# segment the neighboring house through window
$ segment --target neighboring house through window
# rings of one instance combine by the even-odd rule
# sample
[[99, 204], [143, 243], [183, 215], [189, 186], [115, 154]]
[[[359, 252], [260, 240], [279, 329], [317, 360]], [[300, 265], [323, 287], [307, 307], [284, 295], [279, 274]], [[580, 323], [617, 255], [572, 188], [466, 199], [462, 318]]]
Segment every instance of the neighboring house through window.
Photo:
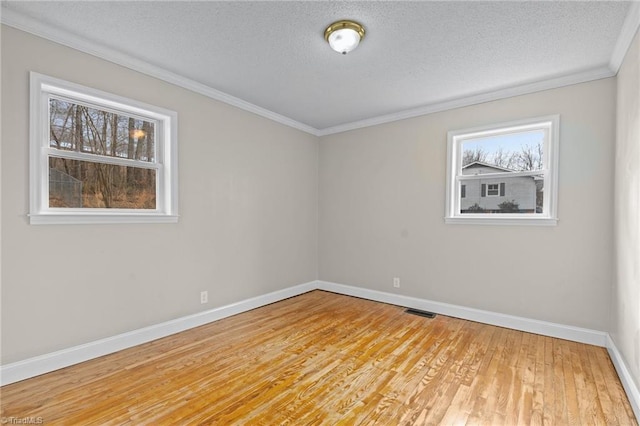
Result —
[[32, 72], [31, 77], [31, 105], [30, 220], [31, 224], [74, 223], [112, 223], [177, 222], [177, 113]]
[[555, 224], [557, 220], [556, 208], [557, 202], [557, 164], [559, 116], [551, 116], [477, 128], [448, 132], [447, 209], [445, 219], [447, 223], [506, 224]]

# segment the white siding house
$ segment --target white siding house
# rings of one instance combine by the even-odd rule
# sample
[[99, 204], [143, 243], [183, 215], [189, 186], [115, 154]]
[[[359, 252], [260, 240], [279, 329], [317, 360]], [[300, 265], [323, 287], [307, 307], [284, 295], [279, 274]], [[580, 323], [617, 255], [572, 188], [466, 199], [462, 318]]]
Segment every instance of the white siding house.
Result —
[[[462, 213], [481, 212], [504, 212], [499, 205], [506, 202], [512, 202], [518, 205], [518, 213], [536, 213], [536, 204], [537, 192], [542, 190], [538, 185], [535, 177], [527, 176], [508, 176], [515, 171], [477, 161], [462, 167], [462, 175], [473, 175], [494, 174], [494, 176], [484, 179], [464, 180], [461, 185], [460, 209]], [[496, 172], [503, 175], [495, 176]]]

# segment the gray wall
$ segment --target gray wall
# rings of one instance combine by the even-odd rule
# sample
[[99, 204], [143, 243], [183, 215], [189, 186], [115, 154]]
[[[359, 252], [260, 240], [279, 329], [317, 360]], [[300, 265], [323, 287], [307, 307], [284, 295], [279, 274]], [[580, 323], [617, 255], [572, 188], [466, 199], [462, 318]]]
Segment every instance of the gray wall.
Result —
[[[318, 138], [105, 61], [4, 26], [1, 44], [2, 62], [2, 363], [8, 363], [121, 333], [317, 279], [317, 192]], [[28, 71], [38, 72], [177, 111], [179, 116], [180, 220], [178, 224], [146, 225], [28, 225]], [[209, 290], [209, 304], [200, 305], [200, 290]]]
[[[2, 363], [6, 364], [317, 279], [330, 281], [599, 330], [609, 330], [610, 310], [614, 338], [638, 376], [638, 275], [633, 263], [640, 251], [638, 236], [627, 239], [623, 225], [637, 218], [638, 204], [626, 196], [640, 184], [637, 160], [631, 170], [635, 180], [618, 186], [618, 280], [611, 298], [613, 255], [613, 197], [616, 79], [607, 79], [473, 106], [321, 138], [314, 137], [116, 65], [4, 26], [2, 30], [2, 263]], [[28, 226], [28, 72], [32, 70], [171, 109], [179, 113], [180, 173], [180, 222], [175, 225]], [[561, 114], [559, 225], [554, 227], [444, 225], [446, 131], [557, 113]], [[618, 110], [631, 112], [618, 120], [618, 163], [629, 161], [637, 154], [638, 96], [626, 100], [620, 93], [637, 90], [637, 39], [620, 76]], [[200, 290], [209, 290], [210, 304], [199, 305]], [[401, 289], [392, 288], [392, 277], [401, 277]], [[624, 212], [632, 201], [635, 210]]]
[[[323, 280], [553, 322], [608, 331], [613, 263], [613, 163], [615, 128], [615, 77], [434, 114], [325, 137], [320, 143], [320, 173], [319, 278]], [[447, 131], [560, 113], [559, 223], [556, 227], [444, 225]], [[392, 277], [401, 277], [401, 288], [392, 288]]]
[[634, 41], [627, 54], [618, 75], [617, 106], [617, 137], [615, 162], [616, 166], [615, 217], [616, 277], [614, 282], [611, 313], [611, 334], [616, 346], [620, 351], [635, 380], [636, 386], [640, 387], [640, 35], [636, 34]]

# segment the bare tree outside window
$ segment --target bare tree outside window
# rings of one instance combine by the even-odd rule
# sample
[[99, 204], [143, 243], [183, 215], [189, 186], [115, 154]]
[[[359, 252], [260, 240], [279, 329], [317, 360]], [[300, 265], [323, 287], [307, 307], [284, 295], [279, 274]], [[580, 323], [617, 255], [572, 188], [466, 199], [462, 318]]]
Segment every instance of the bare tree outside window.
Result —
[[103, 208], [156, 209], [156, 170], [148, 168], [101, 163], [101, 157], [113, 157], [151, 163], [155, 162], [155, 123], [138, 118], [112, 112], [51, 97], [49, 103], [49, 111], [50, 147], [56, 150], [72, 151], [95, 155], [95, 161], [83, 161], [52, 156], [49, 157], [49, 169], [57, 171], [56, 176], [68, 176], [67, 181], [77, 181], [81, 187], [81, 200], [68, 204], [69, 197], [57, 190], [49, 192], [49, 207], [76, 208]]
[[497, 136], [473, 140], [463, 143], [462, 150], [462, 165], [463, 167], [475, 162], [480, 162], [508, 169], [514, 171], [533, 171], [543, 169], [544, 136], [544, 132], [538, 131], [536, 132], [525, 132], [513, 135]]

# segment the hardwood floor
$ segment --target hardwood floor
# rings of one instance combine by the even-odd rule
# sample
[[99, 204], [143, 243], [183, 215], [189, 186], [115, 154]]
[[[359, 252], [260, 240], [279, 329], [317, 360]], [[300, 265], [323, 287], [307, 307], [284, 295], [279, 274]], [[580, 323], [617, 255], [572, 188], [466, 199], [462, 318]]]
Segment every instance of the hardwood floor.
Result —
[[406, 314], [400, 307], [319, 291], [315, 291], [159, 340], [1, 388], [1, 418], [41, 417], [45, 424], [93, 425], [122, 424], [184, 425], [189, 424], [250, 425], [527, 425], [531, 424], [636, 425], [636, 420], [605, 349], [442, 316], [432, 319]]

